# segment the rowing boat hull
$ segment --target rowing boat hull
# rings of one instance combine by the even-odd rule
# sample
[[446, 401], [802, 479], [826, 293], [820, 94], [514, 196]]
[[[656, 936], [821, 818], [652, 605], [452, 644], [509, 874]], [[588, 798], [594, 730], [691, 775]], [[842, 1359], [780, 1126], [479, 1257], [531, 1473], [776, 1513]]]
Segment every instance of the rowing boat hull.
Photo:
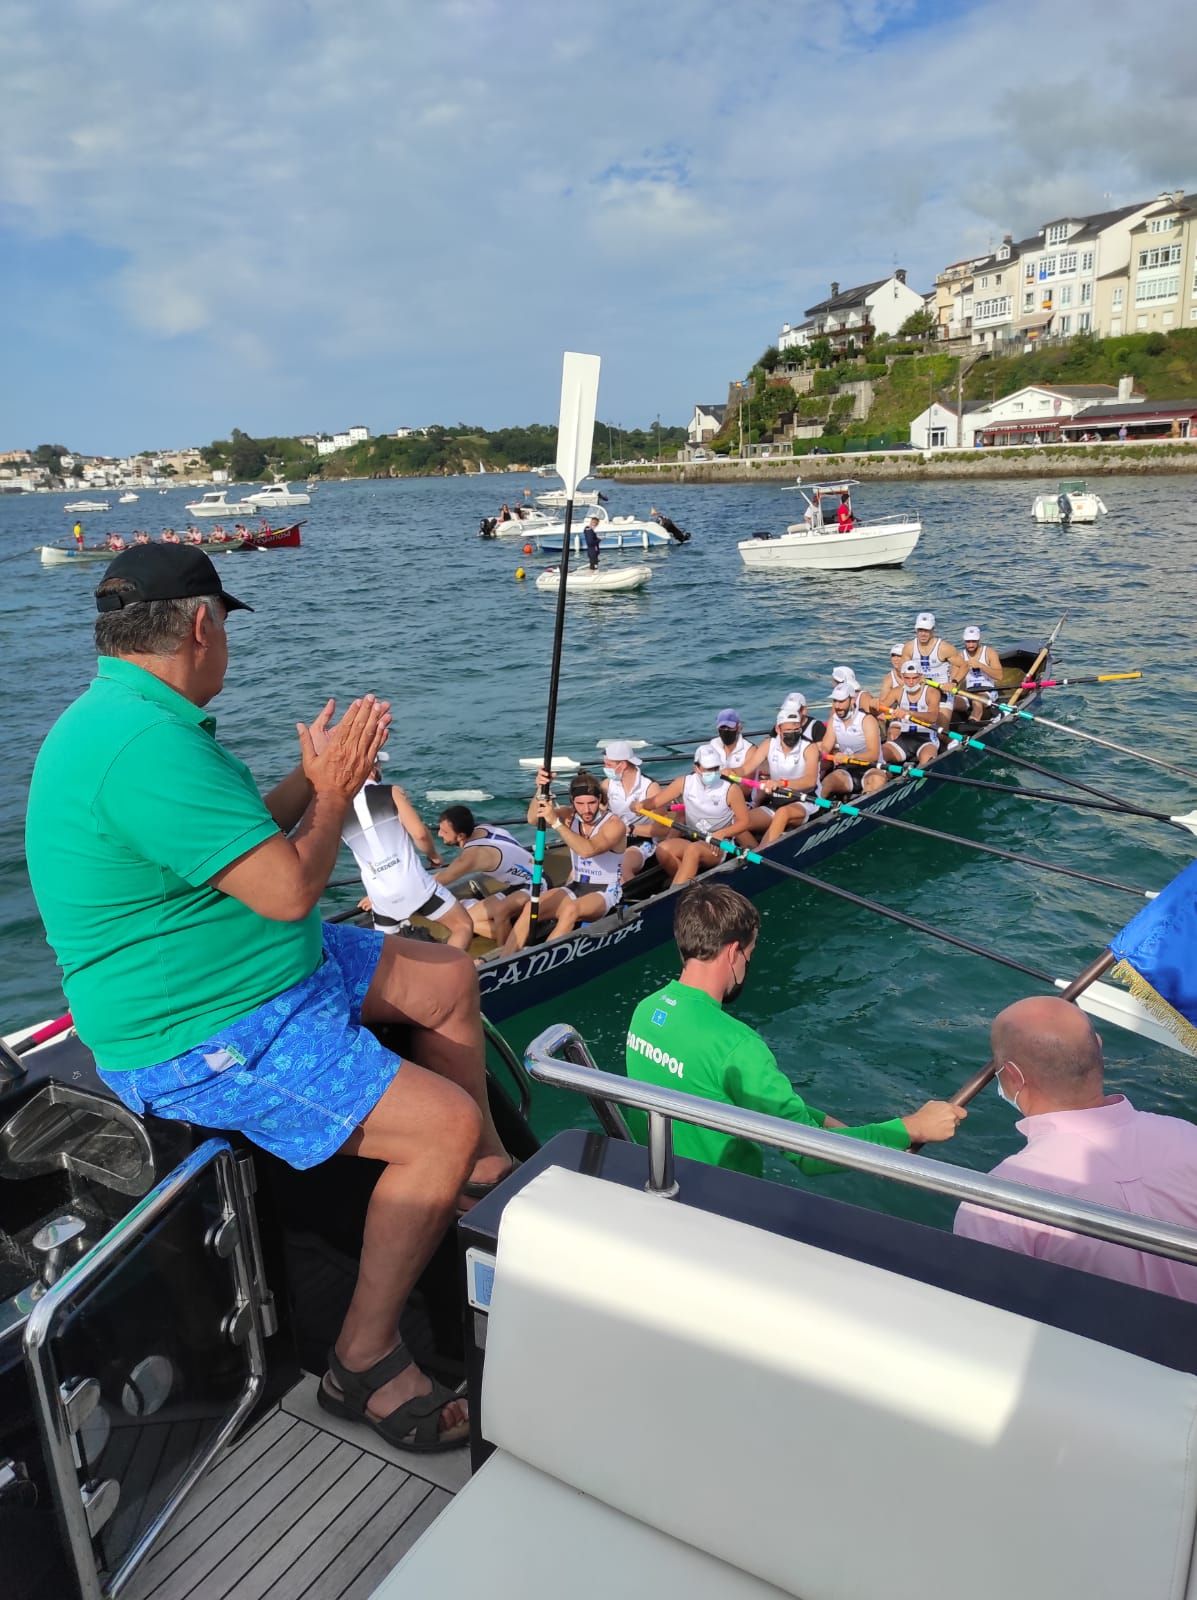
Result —
[[[501, 1023], [531, 1006], [556, 1000], [568, 991], [671, 940], [677, 889], [667, 888], [643, 902], [624, 905], [574, 935], [484, 963], [478, 970], [483, 1011], [492, 1022]], [[879, 829], [874, 815], [902, 815], [937, 787], [934, 779], [910, 778], [894, 781], [874, 795], [854, 797], [859, 817], [825, 811], [800, 830], [792, 831], [762, 853], [767, 860], [807, 870]], [[778, 883], [778, 875], [768, 867], [732, 860], [711, 871], [751, 899]], [[935, 761], [935, 769], [950, 773], [963, 771], [984, 757], [956, 742]], [[1019, 723], [1016, 716], [1007, 716], [986, 731], [986, 742], [999, 746]], [[1002, 654], [1006, 663], [1026, 670], [1039, 652], [1026, 646]], [[1031, 706], [1038, 694], [1033, 691], [1021, 704]]]

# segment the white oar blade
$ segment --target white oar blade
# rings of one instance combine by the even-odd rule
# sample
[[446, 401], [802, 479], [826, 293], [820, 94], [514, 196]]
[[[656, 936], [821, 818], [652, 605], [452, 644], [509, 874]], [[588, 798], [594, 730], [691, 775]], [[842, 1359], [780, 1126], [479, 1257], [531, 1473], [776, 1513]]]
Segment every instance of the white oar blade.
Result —
[[1171, 820], [1197, 836], [1197, 810], [1192, 812], [1172, 816]]
[[432, 803], [480, 803], [493, 799], [493, 795], [484, 790], [463, 788], [464, 789], [431, 789], [425, 792], [426, 799]]
[[600, 367], [600, 357], [568, 351], [564, 355], [556, 468], [563, 481], [567, 498], [572, 499], [579, 483], [590, 473]]
[[596, 741], [596, 748], [602, 750], [612, 743], [621, 742], [625, 743], [633, 749], [647, 748], [649, 742], [642, 739], [620, 740], [618, 736], [614, 738], [602, 739]]
[[[1178, 1037], [1153, 1017], [1149, 1011], [1131, 994], [1116, 987], [1102, 982], [1094, 982], [1077, 997], [1076, 1002], [1084, 1011], [1101, 1021], [1134, 1033], [1193, 1059], [1195, 1054], [1185, 1046]], [[1056, 979], [1056, 988], [1063, 989], [1067, 987], [1066, 980]]]
[[[552, 759], [552, 771], [557, 772], [573, 771], [579, 767], [580, 763], [576, 760], [567, 756], [554, 755]], [[543, 757], [519, 758], [519, 765], [522, 769], [530, 771], [537, 771], [543, 766]]]

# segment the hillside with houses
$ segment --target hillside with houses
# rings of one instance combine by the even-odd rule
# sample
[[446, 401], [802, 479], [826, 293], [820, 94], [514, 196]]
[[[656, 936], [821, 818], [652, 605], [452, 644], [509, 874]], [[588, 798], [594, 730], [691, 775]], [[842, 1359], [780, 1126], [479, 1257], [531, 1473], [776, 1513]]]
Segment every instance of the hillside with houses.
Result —
[[1031, 444], [1197, 439], [1197, 207], [1179, 189], [1102, 213], [1050, 219], [1026, 239], [1007, 234], [996, 249], [946, 265], [925, 292], [910, 285], [905, 269], [854, 287], [831, 282], [828, 295], [807, 308], [801, 321], [783, 323], [777, 339], [721, 400], [694, 405], [683, 459], [699, 461], [721, 456], [748, 460], [809, 453], [915, 448], [926, 451]]

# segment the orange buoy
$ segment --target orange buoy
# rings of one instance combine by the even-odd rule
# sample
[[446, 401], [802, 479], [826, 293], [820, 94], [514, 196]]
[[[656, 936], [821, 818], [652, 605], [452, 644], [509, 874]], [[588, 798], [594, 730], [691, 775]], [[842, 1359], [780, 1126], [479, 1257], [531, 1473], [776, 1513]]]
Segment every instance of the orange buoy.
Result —
[[533, 552], [533, 547], [530, 543], [523, 546], [523, 553], [530, 556]]

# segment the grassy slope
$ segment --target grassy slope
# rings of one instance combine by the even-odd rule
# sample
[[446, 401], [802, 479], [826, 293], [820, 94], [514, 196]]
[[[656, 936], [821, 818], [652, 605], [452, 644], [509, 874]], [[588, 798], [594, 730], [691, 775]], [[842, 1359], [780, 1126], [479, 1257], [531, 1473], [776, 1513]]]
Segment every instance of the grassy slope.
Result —
[[1136, 379], [1136, 391], [1156, 400], [1197, 397], [1197, 329], [1178, 329], [1166, 335], [1140, 334], [1099, 341], [1078, 337], [1067, 344], [1047, 347], [1028, 356], [997, 358], [979, 362], [965, 378], [965, 399], [990, 402], [1033, 382], [1067, 384], [1100, 383], [1116, 385], [1120, 376], [1129, 373]]

